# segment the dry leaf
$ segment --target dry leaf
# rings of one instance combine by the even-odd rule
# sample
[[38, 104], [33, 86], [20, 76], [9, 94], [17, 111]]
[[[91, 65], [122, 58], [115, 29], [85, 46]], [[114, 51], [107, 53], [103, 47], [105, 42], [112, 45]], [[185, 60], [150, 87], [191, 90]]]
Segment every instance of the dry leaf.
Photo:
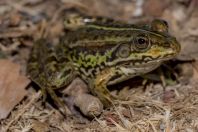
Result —
[[164, 92], [163, 95], [163, 100], [165, 103], [169, 103], [170, 102], [174, 99], [176, 95], [175, 96], [175, 91], [173, 90], [168, 90]]
[[192, 64], [190, 63], [186, 63], [178, 64], [175, 69], [178, 71], [178, 78], [177, 78], [181, 84], [185, 84], [184, 85], [189, 83], [190, 80], [190, 78], [191, 80], [194, 75], [193, 66], [195, 64], [196, 64], [196, 62]]
[[107, 125], [115, 125], [115, 123], [113, 122], [119, 123], [120, 119], [118, 115], [114, 113], [110, 112], [106, 112], [105, 114], [104, 112], [104, 118], [106, 121]]
[[49, 130], [49, 126], [46, 122], [36, 121], [37, 120], [33, 121], [33, 123], [32, 127], [33, 125], [32, 129], [36, 132], [48, 132]]
[[157, 17], [160, 17], [162, 14], [165, 8], [166, 9], [168, 7], [169, 3], [168, 1], [151, 0], [146, 0], [148, 1], [145, 1], [143, 9], [145, 14], [149, 16], [149, 15]]
[[0, 71], [0, 119], [6, 118], [10, 112], [14, 107], [17, 104], [22, 100], [27, 93], [27, 92], [25, 89], [25, 87], [29, 84], [30, 80], [26, 77], [22, 75], [20, 75], [20, 66], [17, 64], [15, 64], [8, 60], [0, 60], [0, 66], [1, 64]]
[[196, 61], [192, 63], [193, 69], [192, 67], [193, 71], [193, 74], [192, 79], [197, 80], [198, 80], [198, 62]]
[[76, 7], [82, 12], [88, 15], [95, 16], [104, 16], [112, 18], [114, 18], [122, 20], [127, 20], [133, 16], [133, 11], [134, 13], [135, 7], [136, 5], [134, 1], [130, 0], [74, 0], [76, 1], [68, 0], [62, 0], [63, 4], [64, 2], [67, 7]]

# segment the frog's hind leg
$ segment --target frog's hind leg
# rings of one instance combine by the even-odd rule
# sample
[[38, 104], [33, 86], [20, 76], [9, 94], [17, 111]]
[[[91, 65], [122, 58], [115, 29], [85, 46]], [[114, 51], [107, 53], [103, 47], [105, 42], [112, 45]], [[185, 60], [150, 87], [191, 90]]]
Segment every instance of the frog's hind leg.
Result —
[[42, 95], [42, 99], [43, 103], [46, 101], [47, 97], [47, 90], [44, 86], [43, 82], [44, 82], [42, 75], [42, 74], [37, 77], [34, 77], [37, 79], [32, 79], [34, 83], [38, 86], [41, 91]]
[[[59, 106], [61, 107], [58, 107], [61, 112], [63, 112], [64, 115], [65, 114], [71, 114], [71, 112], [64, 103], [56, 94], [53, 88], [54, 87], [47, 87], [46, 89], [48, 93], [54, 102], [55, 101], [58, 105]], [[59, 108], [63, 108], [63, 111], [61, 109]]]
[[45, 88], [41, 87], [40, 87], [42, 95], [42, 100], [44, 103], [47, 99], [47, 92]]
[[59, 109], [60, 111], [61, 112], [65, 115], [69, 113], [71, 113], [66, 106], [62, 100], [60, 99], [59, 98], [56, 94], [54, 90], [55, 88], [48, 86], [45, 85], [41, 82], [45, 82], [47, 80], [43, 80], [42, 73], [39, 78], [41, 79], [39, 80], [34, 80], [35, 83], [40, 87], [42, 94], [42, 101], [45, 102], [46, 102], [47, 98], [47, 94], [49, 94], [49, 95], [55, 103], [56, 104], [59, 106], [60, 106], [60, 108], [63, 108], [63, 112], [61, 109]]

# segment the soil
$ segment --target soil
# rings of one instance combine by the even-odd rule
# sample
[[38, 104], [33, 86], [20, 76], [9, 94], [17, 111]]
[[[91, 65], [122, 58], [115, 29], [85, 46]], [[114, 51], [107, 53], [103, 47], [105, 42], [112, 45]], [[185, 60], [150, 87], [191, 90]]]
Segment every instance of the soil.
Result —
[[129, 101], [120, 101], [115, 105], [102, 111], [101, 115], [92, 118], [84, 116], [77, 108], [78, 116], [70, 115], [62, 116], [51, 100], [43, 102], [40, 91], [32, 82], [26, 87], [27, 93], [25, 97], [14, 107], [9, 115], [4, 119], [0, 119], [0, 131], [17, 132], [82, 132], [86, 131], [103, 132], [126, 132], [157, 132], [161, 131], [168, 132], [189, 132], [198, 131], [198, 61], [197, 63], [198, 55], [198, 26], [198, 0], [165, 0], [161, 1], [157, 0], [67, 0], [0, 0], [0, 58], [8, 60], [21, 66], [21, 74], [27, 77], [26, 68], [27, 63], [31, 49], [35, 41], [43, 36], [47, 36], [53, 43], [57, 43], [60, 36], [64, 34], [64, 20], [66, 16], [75, 13], [80, 13], [93, 16], [102, 16], [124, 21], [131, 23], [148, 23], [155, 18], [165, 19], [169, 25], [169, 32], [174, 35], [181, 44], [181, 52], [177, 57], [170, 61], [165, 63], [158, 69], [148, 74], [148, 79], [141, 77], [137, 77], [126, 81], [111, 87], [112, 93], [116, 93], [120, 96], [128, 97]]

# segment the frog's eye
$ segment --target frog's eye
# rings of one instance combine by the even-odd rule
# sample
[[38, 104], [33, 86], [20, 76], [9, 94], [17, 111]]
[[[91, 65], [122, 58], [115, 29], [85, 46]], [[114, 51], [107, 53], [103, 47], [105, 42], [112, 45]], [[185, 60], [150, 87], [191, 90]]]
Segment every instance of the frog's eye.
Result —
[[150, 45], [149, 40], [145, 35], [145, 37], [141, 36], [143, 37], [137, 37], [135, 41], [135, 44], [134, 45], [136, 50], [139, 51], [143, 51], [149, 48]]
[[129, 46], [124, 44], [125, 45], [121, 45], [118, 50], [118, 56], [122, 57], [120, 58], [125, 58], [129, 56], [130, 54], [130, 47]]

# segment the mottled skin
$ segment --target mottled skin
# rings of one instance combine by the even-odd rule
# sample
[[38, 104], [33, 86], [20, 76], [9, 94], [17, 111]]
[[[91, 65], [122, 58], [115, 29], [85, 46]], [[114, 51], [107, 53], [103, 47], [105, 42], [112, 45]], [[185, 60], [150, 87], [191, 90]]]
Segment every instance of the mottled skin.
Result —
[[28, 72], [32, 80], [40, 86], [44, 94], [44, 96], [47, 91], [55, 101], [61, 106], [61, 103], [53, 90], [64, 87], [70, 84], [72, 80], [78, 76], [85, 81], [88, 85], [92, 94], [96, 95], [102, 102], [105, 106], [109, 106], [113, 99], [117, 99], [109, 93], [107, 86], [118, 83], [125, 80], [151, 71], [160, 65], [164, 61], [168, 60], [176, 56], [180, 50], [180, 45], [175, 38], [168, 33], [168, 26], [166, 22], [162, 20], [153, 20], [150, 25], [140, 26], [136, 26], [102, 18], [90, 18], [77, 17], [74, 19], [68, 19], [65, 23], [66, 28], [68, 29], [60, 44], [54, 47], [50, 47], [46, 42], [46, 40], [39, 40], [34, 46], [28, 65]]

